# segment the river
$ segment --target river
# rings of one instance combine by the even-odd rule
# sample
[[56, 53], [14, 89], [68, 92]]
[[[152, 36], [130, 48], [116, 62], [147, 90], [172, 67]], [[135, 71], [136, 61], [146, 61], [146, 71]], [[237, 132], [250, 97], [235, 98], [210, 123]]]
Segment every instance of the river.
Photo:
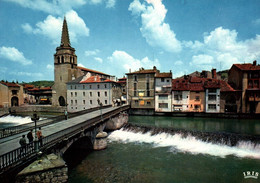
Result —
[[[253, 137], [259, 137], [260, 133], [260, 120], [217, 119], [197, 118], [182, 118], [151, 116], [130, 116], [129, 119], [130, 126], [124, 129], [118, 130], [111, 133], [108, 138], [108, 149], [101, 151], [93, 151], [78, 150], [71, 154], [69, 166], [69, 183], [112, 182], [129, 182], [140, 183], [147, 182], [151, 183], [156, 182], [160, 183], [185, 182], [189, 183], [214, 182], [218, 183], [225, 182], [260, 182], [260, 178], [256, 176], [253, 178], [245, 178], [244, 175], [248, 170], [252, 174], [257, 175], [260, 171], [260, 149], [259, 138], [255, 142]], [[204, 134], [208, 135], [206, 141]]]

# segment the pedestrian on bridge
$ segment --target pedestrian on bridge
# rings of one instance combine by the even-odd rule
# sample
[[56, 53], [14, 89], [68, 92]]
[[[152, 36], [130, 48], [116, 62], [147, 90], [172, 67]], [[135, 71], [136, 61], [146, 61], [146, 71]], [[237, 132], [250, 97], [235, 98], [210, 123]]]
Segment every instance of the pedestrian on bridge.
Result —
[[37, 131], [37, 135], [36, 133], [39, 143], [39, 145], [42, 146], [42, 140], [43, 136], [41, 131], [41, 127], [39, 127], [39, 130]]
[[20, 156], [22, 156], [24, 152], [25, 154], [26, 152], [26, 142], [25, 135], [22, 135], [22, 137], [19, 141], [19, 143], [21, 146], [20, 152]]
[[34, 139], [32, 131], [34, 130], [31, 129], [29, 133], [28, 131], [27, 137], [29, 141], [30, 147], [33, 147], [33, 139]]
[[68, 120], [68, 114], [67, 110], [64, 111], [65, 119], [66, 120]]

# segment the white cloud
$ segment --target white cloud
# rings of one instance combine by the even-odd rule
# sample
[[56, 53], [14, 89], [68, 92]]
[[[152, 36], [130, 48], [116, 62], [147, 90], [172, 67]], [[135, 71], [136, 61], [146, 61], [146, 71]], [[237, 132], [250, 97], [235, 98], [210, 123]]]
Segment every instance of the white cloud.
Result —
[[103, 61], [103, 59], [98, 57], [94, 57], [94, 59], [100, 63], [104, 62]]
[[43, 74], [41, 73], [33, 73], [25, 72], [19, 71], [21, 72], [13, 72], [9, 73], [12, 75], [19, 76], [26, 76], [39, 77], [43, 77]]
[[175, 66], [179, 66], [183, 65], [183, 61], [179, 60], [173, 63]]
[[50, 64], [47, 64], [46, 68], [50, 70], [54, 70], [54, 66]]
[[255, 25], [260, 25], [260, 18], [257, 19], [251, 22]]
[[123, 66], [124, 72], [129, 72], [129, 70], [130, 68], [132, 72], [133, 71], [137, 70], [142, 67], [147, 69], [152, 68], [155, 66], [158, 68], [160, 68], [160, 64], [158, 60], [157, 59], [153, 61], [148, 58], [149, 57], [145, 57], [142, 59], [137, 59], [133, 57], [127, 53], [123, 51], [119, 51], [118, 50], [114, 51], [111, 57], [108, 57], [108, 60], [112, 62], [116, 69], [117, 67], [122, 68]]
[[32, 61], [24, 57], [23, 52], [21, 52], [17, 49], [14, 47], [7, 47], [4, 46], [0, 47], [0, 57], [7, 59], [14, 62], [21, 63], [23, 65], [28, 65], [32, 64]]
[[16, 3], [25, 8], [29, 8], [34, 10], [43, 11], [43, 12], [55, 15], [62, 15], [66, 12], [73, 9], [73, 8], [77, 8], [83, 6], [85, 3], [86, 5], [87, 0], [72, 0], [74, 1], [68, 0], [55, 0], [51, 1], [47, 0], [6, 0], [4, 1]]
[[176, 37], [175, 33], [171, 30], [170, 25], [164, 22], [167, 11], [167, 10], [163, 4], [162, 5], [162, 0], [146, 0], [147, 4], [141, 4], [139, 0], [134, 0], [129, 6], [128, 10], [132, 12], [133, 15], [137, 15], [141, 14], [142, 24], [140, 30], [143, 36], [146, 40], [148, 44], [155, 47], [159, 47], [169, 52], [178, 52], [182, 49], [180, 41], [176, 39]]
[[107, 0], [106, 5], [107, 8], [113, 8], [115, 6], [116, 2], [116, 0]]
[[194, 66], [194, 67], [206, 69], [210, 64], [212, 69], [212, 67], [216, 68], [221, 65], [221, 69], [229, 69], [234, 63], [238, 63], [251, 62], [254, 60], [260, 59], [260, 35], [256, 35], [255, 39], [251, 39], [242, 41], [237, 41], [238, 34], [236, 30], [232, 30], [221, 28], [223, 27], [219, 27], [207, 34], [205, 32], [203, 42], [196, 41], [193, 43], [190, 41], [183, 44], [192, 50], [196, 54], [192, 58], [190, 64]]
[[[38, 35], [42, 35], [52, 40], [52, 43], [56, 45], [60, 42], [62, 27], [63, 22], [63, 18], [59, 17], [55, 17], [51, 15], [49, 15], [45, 20], [36, 24], [35, 28], [33, 28], [30, 24], [26, 23], [22, 25], [23, 30], [27, 33], [32, 33]], [[66, 13], [66, 19], [68, 23], [70, 40], [72, 42], [77, 42], [78, 37], [90, 36], [89, 35], [89, 29], [86, 25], [83, 19], [79, 17], [77, 13], [75, 11], [71, 10]]]
[[83, 64], [79, 63], [78, 66], [80, 67], [84, 67], [85, 69], [85, 66]]
[[89, 50], [85, 51], [85, 56], [92, 56], [96, 55], [101, 51], [98, 49], [94, 49], [96, 50]]

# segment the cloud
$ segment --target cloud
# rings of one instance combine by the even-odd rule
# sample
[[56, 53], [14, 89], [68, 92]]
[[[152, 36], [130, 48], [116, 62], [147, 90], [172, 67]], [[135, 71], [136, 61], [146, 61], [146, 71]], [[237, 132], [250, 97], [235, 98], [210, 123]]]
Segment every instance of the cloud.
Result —
[[[55, 17], [51, 15], [49, 15], [44, 21], [36, 23], [35, 28], [33, 28], [30, 24], [26, 23], [22, 25], [22, 29], [28, 34], [32, 33], [36, 35], [42, 35], [52, 40], [52, 43], [56, 45], [60, 42], [62, 27], [63, 22], [63, 18], [59, 17]], [[84, 37], [89, 36], [89, 29], [86, 25], [83, 19], [79, 17], [77, 13], [73, 10], [66, 12], [66, 19], [68, 23], [70, 40], [72, 42], [77, 42], [78, 37]]]
[[19, 51], [19, 50], [14, 47], [7, 47], [4, 46], [0, 47], [0, 57], [7, 59], [14, 62], [21, 63], [23, 65], [28, 65], [32, 64], [32, 61], [24, 57], [23, 53]]
[[115, 6], [116, 2], [116, 0], [70, 0], [24, 0], [3, 0], [5, 1], [15, 3], [25, 8], [29, 8], [35, 10], [40, 11], [54, 15], [64, 15], [65, 13], [66, 12], [76, 8], [82, 7], [84, 5], [88, 3], [89, 4], [93, 4], [95, 5], [105, 3], [107, 8], [112, 8]]
[[179, 66], [183, 65], [183, 61], [179, 60], [175, 62], [174, 63], [175, 66]]
[[142, 59], [137, 59], [133, 57], [126, 52], [125, 51], [121, 51], [115, 50], [110, 58], [109, 56], [108, 59], [116, 68], [117, 66], [119, 70], [121, 68], [125, 69], [123, 71], [128, 73], [130, 68], [132, 72], [133, 71], [138, 70], [142, 67], [147, 69], [152, 68], [155, 66], [158, 68], [160, 68], [160, 64], [158, 60], [157, 59], [153, 61], [148, 58], [149, 57], [145, 57]]
[[152, 46], [161, 48], [169, 52], [179, 52], [182, 50], [181, 43], [176, 37], [175, 33], [171, 30], [170, 25], [164, 22], [167, 11], [167, 10], [163, 4], [162, 5], [162, 0], [146, 0], [146, 4], [141, 4], [139, 0], [134, 0], [129, 6], [128, 10], [132, 12], [132, 14], [136, 16], [139, 15], [141, 16], [142, 24], [140, 30], [147, 43]]
[[103, 61], [103, 59], [98, 57], [94, 57], [94, 60], [99, 61], [97, 62], [102, 63]]
[[257, 19], [252, 21], [253, 24], [256, 25], [260, 25], [260, 18]]
[[45, 0], [35, 0], [37, 1], [31, 0], [6, 0], [4, 1], [16, 3], [25, 8], [29, 8], [31, 9], [40, 11], [54, 15], [62, 15], [66, 12], [72, 10], [73, 8], [77, 8], [82, 6], [88, 2], [87, 0], [72, 0], [74, 1], [68, 0], [51, 0], [53, 1]]
[[13, 72], [9, 73], [12, 75], [19, 76], [26, 76], [39, 77], [43, 77], [43, 74], [41, 73], [33, 73], [25, 72], [19, 71], [21, 72]]
[[92, 56], [96, 55], [101, 51], [98, 49], [94, 49], [96, 50], [89, 50], [85, 51], [85, 56]]
[[79, 67], [83, 67], [86, 68], [83, 64], [79, 63], [78, 65]]
[[47, 64], [46, 68], [49, 70], [53, 70], [52, 71], [54, 70], [54, 66], [50, 64]]
[[194, 43], [190, 41], [182, 44], [189, 48], [194, 52], [190, 65], [193, 65], [195, 68], [208, 69], [210, 65], [215, 68], [221, 65], [221, 69], [229, 69], [234, 63], [238, 63], [251, 62], [254, 60], [260, 59], [260, 35], [256, 35], [255, 39], [250, 39], [242, 41], [238, 41], [238, 33], [234, 30], [225, 29], [221, 27], [219, 27], [209, 33], [204, 33], [203, 42], [195, 41]]

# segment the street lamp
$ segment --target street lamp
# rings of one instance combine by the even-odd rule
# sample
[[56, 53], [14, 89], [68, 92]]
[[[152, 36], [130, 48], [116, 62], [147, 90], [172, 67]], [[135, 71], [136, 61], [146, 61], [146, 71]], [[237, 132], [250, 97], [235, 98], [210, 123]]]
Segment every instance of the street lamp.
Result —
[[99, 101], [101, 100], [97, 99], [97, 101], [100, 107], [101, 121], [103, 121], [102, 114], [102, 102]]
[[33, 115], [34, 116], [30, 119], [35, 122], [35, 148], [36, 152], [38, 152], [38, 148], [37, 137], [36, 139], [37, 135], [37, 124], [36, 123], [38, 119], [39, 121], [39, 117], [36, 112], [35, 110]]

